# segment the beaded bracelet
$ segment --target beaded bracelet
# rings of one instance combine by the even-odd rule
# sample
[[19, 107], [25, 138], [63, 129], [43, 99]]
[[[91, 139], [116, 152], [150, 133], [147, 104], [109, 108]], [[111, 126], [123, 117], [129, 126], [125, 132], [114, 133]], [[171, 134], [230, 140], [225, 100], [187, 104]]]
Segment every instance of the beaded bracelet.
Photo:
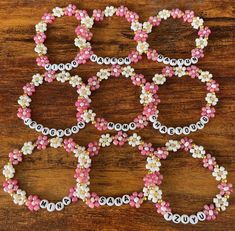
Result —
[[[160, 199], [162, 193], [159, 187], [162, 181], [163, 177], [159, 172], [161, 164], [160, 159], [162, 156], [167, 155], [165, 149], [158, 149], [153, 155], [152, 150], [152, 146], [149, 142], [148, 144], [142, 141], [140, 136], [135, 133], [131, 136], [129, 136], [125, 133], [119, 131], [116, 135], [112, 136], [109, 134], [104, 134], [100, 136], [99, 142], [92, 142], [88, 144], [88, 148], [77, 146], [75, 149], [75, 144], [71, 139], [70, 147], [74, 147], [69, 150], [73, 152], [78, 159], [78, 165], [74, 176], [77, 182], [76, 186], [71, 191], [71, 198], [79, 198], [82, 200], [91, 208], [102, 206], [104, 205], [113, 206], [113, 205], [118, 206], [128, 204], [132, 207], [139, 208], [143, 201], [147, 200], [146, 196], [155, 203]], [[90, 183], [90, 178], [89, 174], [91, 170], [91, 157], [98, 155], [101, 148], [105, 148], [113, 144], [117, 146], [122, 146], [126, 143], [133, 147], [137, 147], [141, 154], [142, 155], [146, 156], [147, 160], [146, 168], [148, 172], [143, 179], [144, 185], [142, 192], [134, 192], [130, 195], [126, 194], [117, 198], [100, 196], [96, 192], [91, 192], [89, 187]]]
[[[156, 106], [158, 101], [156, 93], [158, 89], [158, 86], [152, 83], [147, 82], [142, 74], [136, 74], [131, 66], [121, 67], [118, 65], [114, 65], [110, 68], [106, 69], [102, 69], [94, 76], [88, 79], [88, 85], [81, 84], [78, 88], [78, 92], [80, 96], [76, 104], [78, 112], [77, 117], [78, 121], [92, 122], [98, 130], [114, 130], [118, 131], [123, 130], [123, 131], [134, 130], [137, 128], [143, 128], [148, 125], [148, 118], [156, 114], [157, 110]], [[88, 109], [91, 101], [89, 97], [91, 94], [91, 92], [97, 90], [100, 86], [100, 81], [107, 80], [110, 76], [115, 77], [120, 77], [121, 73], [125, 78], [131, 78], [133, 84], [140, 87], [142, 91], [140, 97], [140, 102], [143, 106], [143, 112], [134, 119], [131, 123], [127, 124], [115, 123], [106, 121], [104, 118], [96, 118], [96, 114], [90, 109]]]
[[82, 20], [80, 25], [76, 28], [75, 33], [77, 34], [77, 38], [75, 40], [75, 44], [80, 50], [74, 60], [69, 63], [63, 64], [64, 63], [56, 64], [51, 64], [47, 56], [46, 57], [47, 52], [47, 48], [44, 44], [46, 37], [45, 33], [47, 30], [47, 25], [54, 23], [55, 19], [64, 16], [74, 16], [80, 22], [80, 10], [77, 10], [75, 5], [70, 4], [64, 8], [57, 7], [52, 10], [52, 13], [45, 13], [42, 18], [42, 19], [35, 27], [37, 33], [34, 38], [36, 44], [35, 51], [40, 56], [36, 60], [38, 66], [43, 67], [48, 71], [51, 70], [55, 71], [59, 70], [61, 71], [66, 70], [68, 71], [74, 68], [78, 67], [79, 64], [84, 64], [89, 59], [92, 54], [90, 43], [86, 41], [90, 41], [93, 36], [89, 29], [90, 28], [87, 20], [86, 23]]
[[179, 135], [183, 134], [187, 135], [192, 132], [196, 132], [198, 130], [203, 129], [205, 125], [209, 122], [209, 119], [215, 117], [215, 109], [213, 106], [217, 105], [218, 99], [215, 93], [219, 91], [219, 85], [216, 81], [211, 78], [214, 76], [207, 71], [203, 71], [193, 65], [189, 67], [171, 67], [167, 66], [162, 70], [162, 74], [156, 74], [152, 79], [154, 83], [158, 85], [162, 85], [166, 82], [166, 78], [170, 78], [174, 75], [180, 78], [185, 75], [187, 75], [194, 79], [196, 78], [202, 81], [200, 82], [206, 83], [208, 93], [205, 98], [206, 102], [206, 106], [202, 108], [201, 113], [201, 118], [196, 124], [192, 124], [188, 126], [182, 127], [168, 127], [160, 123], [157, 119], [157, 115], [153, 116], [149, 118], [153, 124], [153, 128], [159, 130], [161, 134], [175, 135]]
[[30, 104], [32, 100], [31, 100], [30, 96], [32, 96], [38, 86], [42, 85], [44, 80], [45, 81], [50, 83], [55, 79], [62, 83], [69, 82], [69, 83], [73, 88], [77, 87], [80, 83], [82, 81], [80, 76], [74, 75], [76, 76], [72, 76], [67, 72], [63, 71], [60, 73], [55, 74], [55, 71], [49, 71], [44, 73], [44, 75], [37, 74], [33, 75], [32, 80], [31, 82], [26, 84], [23, 88], [24, 92], [24, 94], [19, 97], [18, 102], [20, 106], [17, 113], [18, 118], [22, 119], [23, 120], [25, 125], [29, 126], [31, 129], [35, 129], [36, 131], [41, 133], [44, 135], [56, 136], [60, 137], [67, 136], [78, 133], [81, 128], [82, 130], [85, 126], [85, 122], [81, 120], [75, 125], [70, 128], [62, 129], [58, 129], [45, 127], [41, 124], [39, 124], [31, 119], [31, 113]]
[[229, 196], [232, 191], [232, 184], [227, 182], [227, 175], [228, 173], [223, 166], [219, 166], [216, 162], [215, 157], [213, 157], [205, 151], [203, 146], [195, 145], [192, 140], [188, 138], [184, 138], [179, 141], [175, 140], [170, 140], [166, 143], [165, 147], [168, 152], [177, 152], [178, 150], [182, 150], [187, 152], [191, 154], [193, 158], [198, 158], [202, 160], [203, 167], [207, 169], [212, 172], [212, 176], [219, 182], [218, 189], [221, 191], [213, 199], [213, 203], [204, 206], [203, 210], [196, 213], [196, 215], [186, 215], [172, 214], [169, 202], [163, 200], [159, 200], [156, 204], [157, 211], [160, 215], [161, 213], [167, 221], [172, 221], [175, 223], [192, 224], [196, 224], [200, 221], [208, 220], [208, 221], [216, 219], [218, 212], [227, 210], [225, 209], [229, 204], [228, 202]]
[[[164, 9], [157, 14], [157, 16], [151, 16], [148, 21], [142, 24], [137, 23], [133, 23], [132, 28], [136, 32], [135, 39], [138, 43], [136, 48], [139, 54], [141, 55], [146, 52], [148, 59], [154, 61], [158, 62], [162, 62], [167, 65], [176, 66], [176, 65], [181, 66], [186, 65], [184, 66], [189, 66], [198, 62], [198, 59], [204, 57], [203, 50], [208, 44], [208, 38], [211, 32], [209, 28], [204, 26], [204, 22], [202, 18], [194, 16], [194, 11], [187, 10], [184, 12], [178, 9], [168, 10]], [[152, 27], [156, 27], [159, 26], [162, 20], [166, 20], [171, 17], [174, 19], [181, 19], [185, 22], [189, 23], [194, 29], [199, 30], [198, 33], [199, 38], [195, 39], [196, 44], [196, 48], [191, 51], [192, 58], [182, 59], [175, 59], [163, 56], [159, 54], [155, 49], [151, 49], [148, 43], [146, 42], [148, 38], [148, 34], [152, 32]]]
[[49, 201], [45, 199], [41, 199], [36, 195], [32, 195], [26, 196], [26, 192], [19, 188], [18, 180], [14, 179], [15, 171], [14, 167], [22, 162], [25, 155], [31, 155], [35, 149], [40, 150], [44, 150], [49, 146], [53, 148], [58, 148], [63, 147], [69, 154], [71, 148], [70, 144], [70, 140], [59, 138], [59, 137], [48, 139], [47, 136], [39, 136], [36, 142], [31, 142], [31, 141], [24, 143], [24, 144], [20, 151], [16, 149], [9, 153], [9, 162], [4, 166], [3, 170], [3, 174], [6, 178], [3, 184], [3, 188], [5, 192], [9, 193], [13, 199], [14, 203], [21, 206], [26, 205], [30, 211], [37, 211], [40, 209], [46, 209], [50, 212], [63, 210], [65, 206], [67, 206], [72, 202], [77, 201], [73, 198], [70, 198], [70, 195], [64, 197], [62, 200], [55, 203]]

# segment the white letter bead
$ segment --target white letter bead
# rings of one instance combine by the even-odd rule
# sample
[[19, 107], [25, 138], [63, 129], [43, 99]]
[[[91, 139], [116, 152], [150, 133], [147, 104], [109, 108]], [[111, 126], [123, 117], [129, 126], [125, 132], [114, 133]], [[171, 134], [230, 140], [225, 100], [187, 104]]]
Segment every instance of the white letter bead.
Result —
[[170, 58], [166, 57], [163, 59], [163, 63], [166, 64], [166, 65], [170, 63]]
[[96, 62], [97, 60], [97, 55], [94, 54], [90, 56], [90, 60], [93, 62]]
[[185, 67], [186, 66], [190, 66], [191, 64], [191, 60], [189, 59], [185, 59], [184, 62]]
[[183, 133], [183, 129], [181, 127], [177, 127], [175, 128], [175, 132], [177, 135], [181, 135]]
[[124, 61], [125, 64], [127, 65], [131, 64], [131, 59], [128, 57], [126, 57]]
[[24, 123], [25, 125], [29, 125], [32, 121], [30, 118], [26, 118], [24, 121]]
[[70, 128], [68, 128], [64, 130], [65, 137], [66, 136], [71, 136], [72, 134], [72, 132]]
[[189, 222], [189, 216], [185, 214], [183, 215], [181, 215], [181, 222], [184, 224], [188, 224]]
[[64, 204], [61, 202], [57, 202], [56, 205], [56, 210], [59, 211], [63, 210], [64, 208]]
[[81, 129], [85, 128], [85, 123], [83, 122], [79, 122], [77, 125], [79, 129]]
[[204, 128], [204, 124], [200, 121], [199, 120], [196, 124], [198, 130], [199, 129], [200, 130]]
[[167, 127], [163, 125], [163, 126], [160, 127], [159, 130], [161, 134], [166, 134], [167, 132]]
[[50, 136], [56, 136], [57, 130], [53, 128], [52, 129], [51, 128], [49, 132]]
[[36, 128], [37, 124], [35, 121], [32, 121], [29, 125], [30, 128], [32, 129]]
[[154, 123], [157, 119], [158, 118], [154, 115], [153, 115], [149, 117], [150, 122]]
[[98, 57], [97, 59], [97, 63], [100, 65], [102, 65], [104, 63], [104, 59], [102, 57]]
[[170, 126], [167, 130], [167, 133], [170, 135], [174, 135], [175, 133], [175, 128], [171, 127]]
[[62, 129], [58, 129], [60, 130], [57, 130], [57, 136], [59, 137], [63, 137], [64, 135], [64, 131]]
[[124, 195], [122, 198], [123, 203], [125, 204], [129, 204], [130, 200], [130, 196], [128, 195]]
[[177, 62], [177, 60], [175, 59], [171, 59], [170, 62], [171, 67], [172, 66], [176, 66]]
[[135, 122], [131, 122], [129, 125], [130, 130], [135, 130], [136, 129], [136, 125]]
[[112, 197], [108, 197], [107, 200], [107, 205], [109, 206], [113, 206], [115, 202], [114, 198]]
[[72, 64], [68, 63], [65, 64], [65, 69], [68, 71], [72, 70], [73, 66], [72, 68]]
[[61, 62], [58, 66], [58, 68], [61, 72], [62, 71], [65, 69], [65, 65], [62, 63]]
[[73, 134], [75, 134], [79, 132], [79, 130], [78, 126], [73, 126], [72, 129], [71, 129]]
[[111, 59], [111, 64], [113, 65], [117, 64], [118, 60], [117, 58], [113, 57]]
[[123, 202], [121, 197], [117, 197], [116, 199], [115, 197], [115, 204], [116, 206], [120, 206], [124, 203]]
[[172, 218], [172, 221], [177, 224], [180, 223], [181, 219], [181, 216], [178, 214], [174, 214]]
[[68, 205], [71, 203], [71, 198], [69, 197], [64, 197], [62, 200], [63, 204], [67, 206]]
[[153, 128], [155, 129], [159, 129], [161, 127], [161, 123], [159, 121], [155, 121], [153, 124]]
[[204, 221], [206, 219], [206, 215], [203, 213], [205, 212], [201, 212], [201, 211], [197, 213], [197, 217], [199, 221]]
[[57, 64], [53, 64], [51, 67], [52, 70], [57, 71], [58, 69], [58, 65]]
[[170, 212], [168, 212], [164, 214], [164, 219], [168, 221], [171, 221], [173, 217], [173, 214]]
[[120, 131], [122, 129], [122, 125], [120, 123], [116, 123], [118, 124], [115, 124], [115, 129], [116, 131]]
[[184, 135], [188, 135], [190, 132], [190, 131], [189, 127], [185, 126], [184, 128], [183, 126], [183, 133]]
[[49, 203], [47, 206], [47, 211], [52, 212], [56, 209], [55, 203]]
[[78, 67], [78, 62], [75, 60], [74, 59], [71, 63], [72, 67], [74, 68]]
[[198, 131], [197, 130], [197, 126], [195, 124], [191, 124], [189, 127], [191, 131], [192, 132]]
[[177, 62], [178, 66], [182, 66], [184, 64], [184, 60], [182, 59], [178, 59]]
[[106, 199], [104, 196], [101, 196], [99, 199], [99, 203], [101, 206], [105, 205], [107, 200]]
[[124, 59], [122, 58], [118, 58], [118, 65], [123, 65], [124, 63]]
[[129, 125], [127, 124], [123, 124], [122, 127], [122, 131], [128, 131], [129, 129]]
[[47, 64], [46, 63], [45, 68], [47, 71], [51, 70], [51, 64]]
[[111, 59], [109, 57], [105, 57], [104, 60], [104, 64], [108, 65], [109, 64], [111, 63]]
[[200, 118], [200, 120], [203, 124], [207, 124], [209, 122], [209, 118], [206, 116], [204, 116]]
[[113, 122], [109, 122], [108, 124], [108, 128], [109, 130], [113, 130], [115, 125]]
[[163, 55], [159, 54], [157, 58], [158, 63], [159, 62], [162, 62], [164, 58]]
[[196, 215], [192, 215], [188, 218], [190, 219], [190, 223], [193, 224], [197, 224], [198, 223], [198, 219]]
[[40, 208], [44, 209], [47, 208], [48, 203], [49, 204], [48, 200], [44, 199], [42, 200], [41, 200], [40, 204]]
[[192, 57], [191, 60], [192, 64], [196, 64], [198, 62], [198, 58], [196, 57]]
[[49, 133], [49, 128], [48, 127], [44, 127], [42, 131], [43, 136], [44, 135], [48, 135]]
[[44, 128], [42, 124], [37, 124], [36, 128], [34, 129], [38, 132], [41, 132], [43, 129]]

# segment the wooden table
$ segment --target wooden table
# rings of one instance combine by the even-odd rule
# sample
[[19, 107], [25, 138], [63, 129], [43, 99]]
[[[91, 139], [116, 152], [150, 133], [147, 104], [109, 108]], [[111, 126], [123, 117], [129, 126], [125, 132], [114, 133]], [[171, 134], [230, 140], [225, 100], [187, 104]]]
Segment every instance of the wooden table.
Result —
[[[229, 180], [235, 183], [235, 131], [234, 127], [235, 123], [235, 77], [235, 1], [168, 1], [158, 0], [120, 1], [110, 0], [96, 1], [86, 0], [79, 3], [75, 2], [79, 8], [88, 10], [91, 14], [92, 9], [105, 7], [112, 4], [116, 6], [124, 4], [138, 13], [143, 21], [163, 8], [169, 9], [176, 8], [193, 10], [205, 19], [205, 23], [212, 31], [208, 46], [205, 50], [205, 58], [201, 59], [197, 66], [211, 72], [220, 85], [219, 102], [215, 118], [202, 130], [189, 136], [197, 143], [203, 146], [216, 157], [218, 162], [229, 170]], [[1, 0], [0, 5], [0, 67], [0, 139], [1, 167], [6, 162], [9, 151], [20, 147], [25, 141], [37, 139], [38, 134], [24, 126], [16, 116], [18, 98], [25, 83], [30, 81], [33, 74], [44, 71], [35, 65], [34, 41], [33, 43], [34, 27], [44, 13], [56, 6], [66, 6], [69, 1], [23, 0]], [[90, 209], [81, 202], [75, 203], [59, 213], [50, 214], [44, 211], [32, 214], [24, 207], [14, 205], [10, 196], [0, 190], [0, 231], [69, 230], [135, 231], [144, 230], [181, 230], [230, 231], [235, 230], [235, 198], [233, 193], [230, 200], [231, 206], [213, 222], [204, 222], [194, 226], [177, 225], [167, 222], [158, 214], [152, 202], [145, 203], [137, 210], [128, 206], [107, 208]], [[194, 213], [202, 208], [204, 204], [210, 203], [218, 191], [214, 179], [207, 170], [201, 167], [201, 163], [182, 152], [170, 156], [167, 160], [162, 162], [162, 171], [164, 178], [162, 189], [166, 198], [176, 213]], [[25, 162], [17, 167], [17, 175], [23, 189], [32, 194], [37, 194], [52, 200], [58, 200], [68, 193], [68, 188], [74, 185], [73, 173], [76, 166], [76, 160], [61, 149], [48, 149], [26, 157]], [[125, 146], [121, 148], [111, 146], [103, 150], [98, 157], [93, 158], [91, 177], [91, 189], [101, 194], [116, 196], [141, 190], [143, 177], [145, 172], [145, 160], [136, 149]], [[173, 78], [159, 89], [159, 95], [161, 99], [159, 120], [168, 125], [184, 125], [198, 119], [200, 108], [204, 105], [205, 87], [199, 81], [186, 78]], [[69, 85], [55, 82], [39, 87], [32, 101], [33, 118], [46, 126], [66, 128], [76, 123], [74, 103], [76, 99], [76, 93]], [[92, 95], [92, 107], [99, 115], [113, 121], [130, 121], [141, 109], [138, 100], [140, 94], [138, 87], [134, 87], [128, 79], [121, 78], [105, 81], [97, 92]], [[129, 25], [125, 20], [116, 17], [100, 23], [92, 29], [94, 36], [91, 44], [98, 55], [109, 56], [125, 56], [135, 45]], [[168, 20], [151, 34], [149, 40], [151, 45], [163, 54], [176, 57], [188, 57], [194, 45], [196, 34], [190, 27], [176, 20]], [[59, 20], [49, 28], [47, 43], [50, 59], [56, 63], [72, 60], [77, 51], [73, 44], [74, 32], [77, 23], [75, 19], [67, 17]], [[151, 62], [144, 58], [137, 65], [133, 65], [137, 72], [145, 75], [148, 80], [162, 69], [163, 65]], [[172, 137], [161, 135], [149, 126], [138, 132], [146, 142], [151, 142], [156, 146], [161, 146]], [[89, 125], [82, 131], [73, 137], [76, 142], [82, 145], [98, 139], [100, 134], [93, 126]], [[85, 81], [90, 76], [95, 75], [101, 66], [89, 62], [71, 72], [80, 75]]]

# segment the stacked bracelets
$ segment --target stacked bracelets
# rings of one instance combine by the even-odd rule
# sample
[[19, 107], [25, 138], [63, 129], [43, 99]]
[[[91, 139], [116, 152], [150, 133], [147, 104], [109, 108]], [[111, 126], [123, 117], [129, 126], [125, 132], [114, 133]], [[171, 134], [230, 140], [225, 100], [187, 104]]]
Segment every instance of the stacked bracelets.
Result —
[[[17, 116], [28, 126], [41, 134], [35, 142], [30, 141], [25, 143], [21, 149], [15, 149], [9, 153], [9, 162], [4, 166], [3, 173], [6, 179], [3, 185], [4, 191], [10, 194], [15, 204], [20, 205], [26, 205], [30, 211], [36, 211], [44, 209], [50, 212], [62, 210], [71, 203], [81, 200], [91, 208], [102, 206], [120, 206], [128, 204], [132, 207], [139, 208], [144, 201], [150, 201], [156, 206], [157, 212], [163, 216], [165, 220], [185, 224], [195, 224], [207, 220], [214, 220], [220, 212], [227, 209], [229, 196], [232, 191], [232, 184], [227, 182], [227, 172], [224, 167], [218, 165], [214, 157], [207, 153], [202, 146], [195, 144], [191, 139], [186, 137], [179, 140], [169, 140], [164, 147], [155, 147], [150, 143], [145, 143], [137, 133], [130, 134], [125, 133], [146, 127], [149, 123], [162, 134], [175, 135], [187, 135], [202, 129], [215, 115], [215, 105], [219, 102], [216, 94], [219, 90], [219, 86], [210, 72], [199, 69], [195, 64], [204, 56], [203, 49], [208, 45], [208, 38], [211, 32], [209, 28], [204, 26], [204, 22], [202, 18], [195, 16], [193, 11], [188, 10], [184, 11], [177, 9], [160, 11], [156, 16], [151, 16], [147, 22], [140, 23], [138, 14], [123, 6], [118, 7], [108, 6], [103, 10], [93, 10], [91, 18], [85, 10], [78, 10], [75, 5], [70, 4], [64, 8], [56, 7], [49, 13], [44, 14], [41, 20], [36, 26], [36, 34], [34, 38], [36, 45], [35, 50], [38, 55], [36, 60], [37, 65], [45, 69], [44, 75], [39, 73], [33, 75], [32, 80], [23, 87], [23, 93], [18, 100], [19, 106]], [[189, 153], [194, 158], [202, 159], [202, 166], [211, 172], [218, 184], [219, 193], [215, 196], [210, 204], [206, 204], [201, 210], [189, 215], [185, 214], [181, 215], [173, 213], [169, 202], [163, 200], [164, 194], [160, 188], [164, 177], [160, 172], [161, 163], [173, 152], [177, 152], [179, 149]], [[22, 162], [25, 155], [31, 155], [35, 149], [42, 150], [49, 148], [64, 148], [68, 153], [72, 153], [77, 160], [77, 165], [74, 175], [76, 183], [60, 201], [49, 201], [36, 195], [29, 195], [23, 190], [19, 188], [19, 184], [15, 177], [15, 166]], [[115, 198], [107, 195], [99, 195], [95, 192], [90, 192], [90, 175], [92, 159], [99, 154], [100, 150], [111, 145], [119, 146], [128, 145], [137, 149], [146, 159], [146, 174], [143, 179], [143, 187], [140, 191], [122, 195]], [[168, 78], [175, 77], [180, 78], [184, 76], [197, 79], [206, 84], [207, 93], [205, 97], [206, 104], [201, 110], [199, 120], [187, 125], [175, 127], [168, 127], [162, 124], [158, 119], [159, 112], [158, 107], [160, 100], [157, 94], [160, 87], [165, 84]], [[42, 87], [43, 83], [52, 81], [67, 82], [77, 91], [78, 97], [75, 103], [77, 123], [70, 128], [60, 129], [50, 128], [36, 122], [31, 116], [31, 97], [35, 92], [37, 87]], [[90, 107], [91, 97], [100, 86], [105, 79], [122, 77], [130, 79], [132, 83], [140, 88], [139, 102], [143, 107], [143, 111], [132, 120], [124, 123], [116, 123], [97, 117], [95, 112]], [[183, 20], [197, 30], [199, 36], [196, 40], [196, 48], [191, 51], [191, 57], [184, 59], [176, 59], [165, 57], [150, 47], [147, 41], [152, 29], [160, 25], [162, 20], [166, 20], [170, 17]], [[92, 50], [92, 37], [91, 28], [100, 23], [107, 17], [124, 17], [130, 24], [134, 39], [137, 43], [136, 49], [132, 51], [125, 57], [105, 57], [97, 56]], [[76, 36], [74, 43], [79, 50], [77, 56], [69, 63], [51, 64], [47, 56], [47, 48], [44, 44], [46, 37], [47, 25], [53, 23], [56, 19], [65, 16], [74, 17], [78, 20], [78, 25], [75, 30]], [[85, 127], [87, 123], [93, 124], [98, 131], [116, 130], [116, 134], [105, 133], [101, 135], [98, 141], [90, 142], [87, 147], [78, 146], [70, 136], [77, 133]], [[151, 82], [147, 81], [143, 74], [138, 74], [130, 64], [139, 62], [145, 53], [148, 59], [157, 62], [162, 62], [166, 65], [161, 72], [154, 75]], [[90, 61], [110, 66], [101, 69], [93, 76], [89, 77], [86, 84], [79, 75], [72, 76], [68, 71]]]

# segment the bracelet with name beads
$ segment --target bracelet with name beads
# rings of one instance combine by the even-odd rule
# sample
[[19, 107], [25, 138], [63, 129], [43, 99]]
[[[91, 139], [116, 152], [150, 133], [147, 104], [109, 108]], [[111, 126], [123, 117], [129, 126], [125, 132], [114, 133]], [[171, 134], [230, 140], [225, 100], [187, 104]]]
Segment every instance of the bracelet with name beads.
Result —
[[75, 88], [80, 84], [82, 80], [80, 76], [74, 75], [76, 76], [72, 76], [67, 72], [63, 71], [59, 73], [55, 73], [55, 71], [47, 71], [42, 75], [38, 73], [34, 75], [33, 76], [31, 82], [26, 84], [23, 88], [24, 94], [19, 97], [18, 102], [20, 106], [18, 109], [17, 116], [24, 121], [24, 124], [44, 135], [56, 136], [60, 137], [67, 136], [78, 133], [79, 131], [85, 127], [85, 122], [81, 120], [78, 121], [78, 123], [70, 128], [62, 129], [49, 128], [42, 125], [31, 119], [31, 112], [30, 105], [32, 100], [31, 97], [35, 92], [37, 87], [41, 85], [45, 82], [46, 82], [50, 83], [56, 79], [58, 81], [62, 83], [68, 82], [73, 88]]
[[206, 102], [206, 106], [203, 107], [201, 111], [201, 117], [197, 123], [182, 127], [168, 127], [162, 124], [157, 120], [158, 114], [154, 115], [149, 118], [153, 124], [153, 128], [159, 130], [161, 134], [175, 135], [179, 135], [183, 134], [187, 135], [191, 133], [191, 132], [195, 132], [204, 128], [205, 124], [209, 123], [209, 119], [215, 117], [215, 110], [214, 106], [218, 103], [218, 99], [215, 93], [219, 91], [219, 85], [216, 81], [211, 78], [214, 76], [207, 71], [203, 71], [193, 65], [189, 67], [173, 67], [167, 66], [162, 70], [162, 74], [156, 74], [152, 79], [154, 83], [158, 85], [162, 85], [166, 82], [167, 78], [170, 78], [175, 75], [180, 78], [183, 76], [187, 75], [194, 79], [196, 78], [200, 80], [201, 82], [206, 84], [207, 90], [208, 92], [205, 98]]
[[44, 44], [46, 37], [46, 33], [48, 24], [52, 24], [56, 18], [60, 18], [64, 16], [71, 16], [75, 17], [79, 22], [81, 18], [81, 10], [77, 10], [75, 5], [69, 4], [66, 8], [55, 7], [52, 11], [52, 13], [45, 13], [42, 18], [40, 22], [35, 26], [36, 32], [36, 36], [35, 34], [34, 40], [36, 44], [35, 51], [40, 56], [36, 60], [38, 66], [44, 67], [47, 71], [51, 70], [55, 71], [59, 70], [60, 71], [66, 70], [68, 71], [74, 68], [78, 67], [79, 64], [83, 64], [87, 62], [92, 54], [90, 43], [86, 41], [90, 41], [93, 36], [89, 29], [88, 24], [81, 21], [81, 25], [77, 26], [75, 32], [77, 36], [75, 40], [75, 44], [80, 50], [74, 60], [69, 63], [51, 64], [47, 56], [46, 57], [47, 52], [47, 48]]
[[76, 146], [75, 142], [71, 143], [71, 139], [64, 139], [57, 137], [49, 139], [45, 136], [39, 136], [35, 142], [29, 141], [30, 142], [25, 142], [23, 146], [20, 150], [16, 149], [9, 153], [9, 160], [7, 164], [3, 168], [3, 175], [5, 176], [5, 180], [3, 183], [3, 190], [11, 195], [14, 203], [21, 206], [26, 205], [30, 211], [37, 211], [40, 209], [45, 209], [49, 212], [58, 211], [62, 210], [72, 202], [78, 201], [73, 197], [72, 199], [71, 195], [71, 188], [68, 194], [60, 201], [55, 202], [51, 202], [46, 199], [40, 199], [40, 197], [36, 195], [31, 195], [27, 196], [25, 191], [19, 188], [18, 180], [14, 178], [16, 170], [15, 171], [15, 166], [21, 163], [26, 155], [30, 155], [36, 150], [34, 149], [40, 150], [44, 150], [49, 147], [54, 148], [59, 148], [63, 147], [69, 154], [71, 151], [71, 145]]
[[[123, 130], [123, 131], [134, 130], [137, 128], [143, 128], [148, 125], [148, 118], [156, 114], [157, 110], [156, 106], [158, 101], [157, 92], [158, 86], [152, 83], [146, 82], [146, 80], [142, 74], [136, 74], [133, 68], [129, 66], [122, 67], [118, 65], [112, 65], [112, 68], [102, 69], [95, 75], [88, 79], [88, 85], [82, 84], [78, 87], [78, 92], [80, 96], [76, 104], [78, 112], [77, 117], [78, 121], [92, 122], [98, 130], [114, 130], [118, 131]], [[96, 114], [89, 108], [91, 102], [90, 97], [91, 93], [98, 89], [101, 81], [109, 79], [109, 77], [119, 77], [122, 75], [126, 78], [130, 78], [133, 84], [141, 88], [140, 102], [143, 106], [143, 112], [135, 118], [132, 122], [123, 124], [119, 123], [108, 122], [103, 118], [96, 118]]]
[[[133, 22], [132, 28], [135, 32], [135, 39], [138, 43], [136, 48], [139, 54], [141, 55], [146, 52], [148, 59], [157, 62], [162, 62], [167, 65], [176, 66], [189, 66], [198, 62], [198, 59], [204, 57], [203, 50], [208, 44], [208, 38], [211, 32], [209, 28], [204, 26], [204, 22], [202, 18], [195, 16], [193, 11], [187, 10], [184, 12], [179, 9], [175, 9], [169, 10], [164, 9], [159, 12], [156, 16], [151, 16], [148, 21], [141, 24], [137, 22]], [[183, 59], [177, 59], [166, 57], [158, 53], [155, 49], [151, 49], [147, 41], [148, 37], [148, 34], [152, 32], [152, 28], [160, 25], [162, 20], [166, 20], [171, 17], [174, 19], [181, 19], [185, 22], [190, 24], [194, 29], [198, 30], [198, 36], [200, 37], [195, 40], [196, 44], [196, 48], [191, 51], [191, 58]]]
[[169, 152], [177, 152], [178, 150], [182, 150], [187, 152], [191, 154], [193, 158], [198, 158], [202, 160], [203, 167], [209, 170], [212, 174], [216, 181], [219, 181], [218, 188], [219, 192], [213, 199], [213, 203], [205, 205], [202, 210], [197, 212], [196, 214], [190, 215], [185, 214], [181, 215], [172, 213], [171, 208], [169, 202], [163, 200], [159, 200], [156, 204], [157, 212], [164, 216], [165, 220], [175, 222], [173, 223], [192, 224], [196, 224], [200, 221], [208, 220], [208, 221], [216, 219], [217, 216], [220, 211], [225, 211], [228, 205], [229, 205], [228, 201], [229, 197], [233, 190], [232, 188], [232, 184], [227, 182], [227, 175], [228, 173], [223, 166], [219, 166], [216, 161], [215, 157], [212, 156], [205, 151], [203, 146], [200, 146], [194, 143], [193, 144], [193, 140], [186, 137], [179, 141], [175, 140], [169, 140], [166, 144], [164, 148]]

